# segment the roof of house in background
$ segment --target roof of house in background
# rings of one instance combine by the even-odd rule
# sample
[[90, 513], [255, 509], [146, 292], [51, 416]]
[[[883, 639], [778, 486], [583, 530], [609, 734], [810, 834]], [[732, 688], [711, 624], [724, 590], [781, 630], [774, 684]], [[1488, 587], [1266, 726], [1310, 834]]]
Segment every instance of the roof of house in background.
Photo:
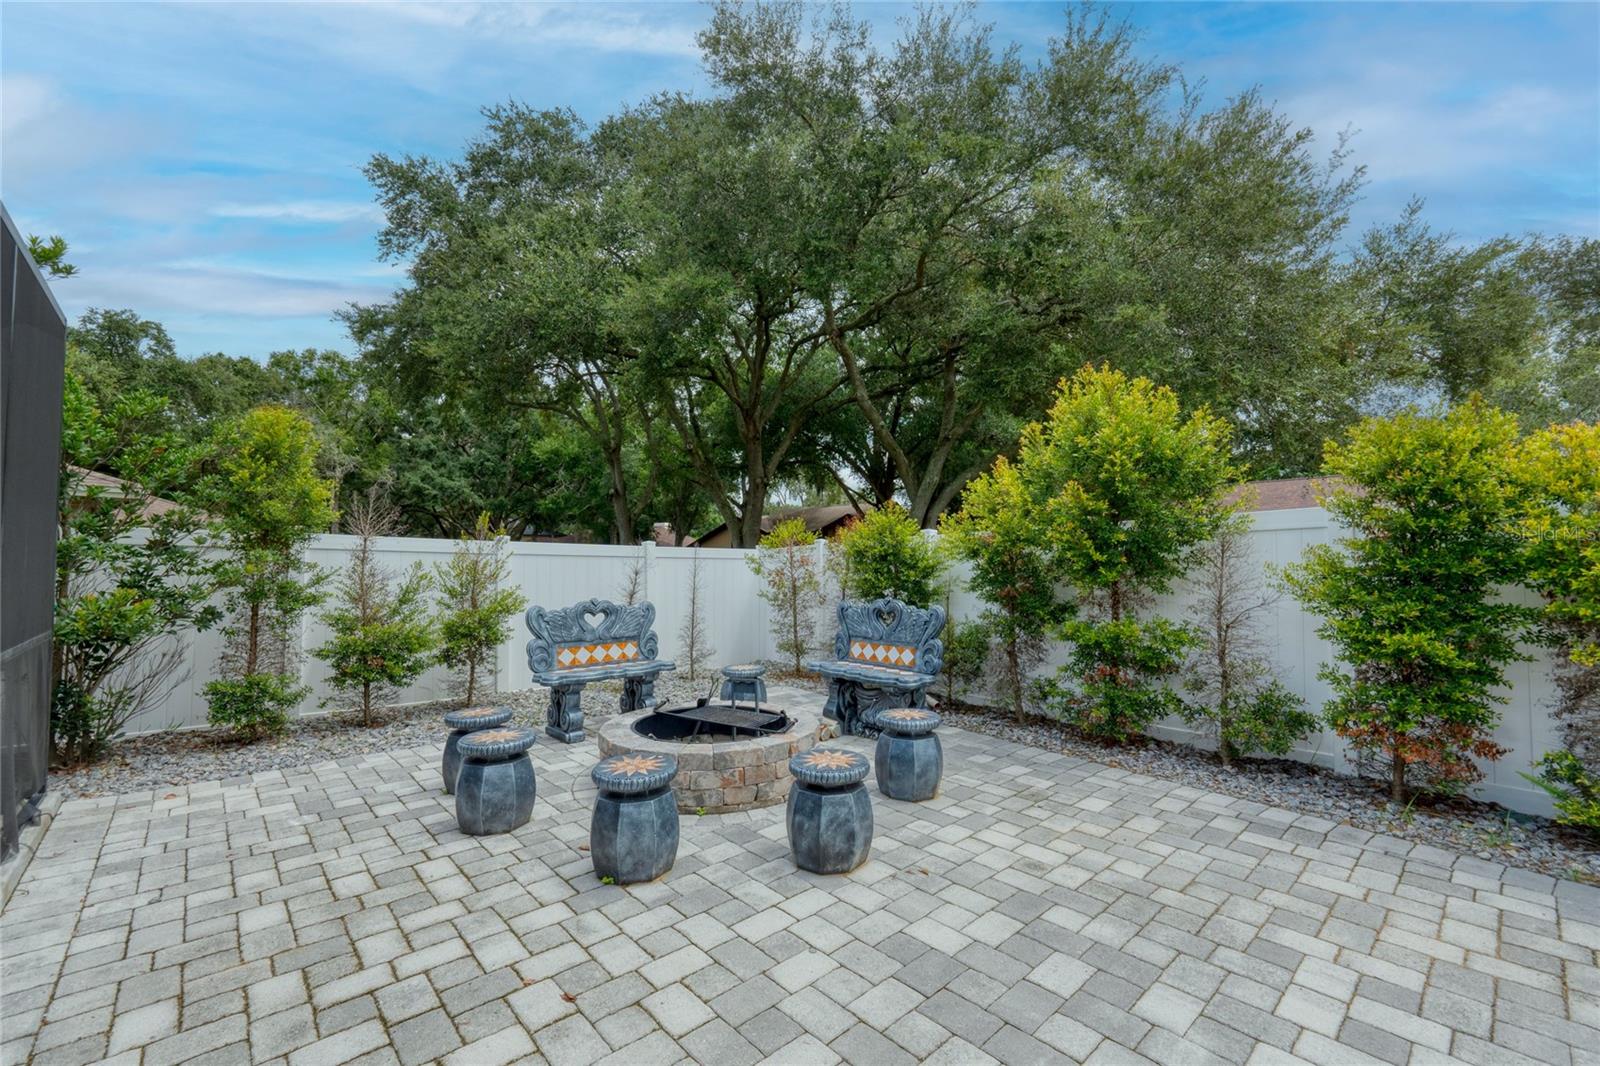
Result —
[[[807, 529], [814, 533], [823, 534], [845, 520], [859, 516], [861, 512], [851, 505], [828, 505], [826, 506], [781, 508], [763, 515], [761, 521], [761, 530], [763, 534], [770, 532], [780, 522], [797, 517], [803, 520]], [[686, 541], [684, 546], [692, 546], [705, 541], [727, 530], [727, 523], [722, 523], [700, 536]]]
[[[126, 495], [127, 481], [105, 473], [74, 466], [70, 468], [78, 477], [79, 495], [83, 495], [83, 489], [102, 489], [106, 491], [101, 495], [115, 499]], [[177, 502], [157, 496], [149, 496], [141, 510], [141, 517], [150, 517], [178, 510], [180, 506]]]
[[1248, 493], [1252, 496], [1247, 508], [1250, 511], [1266, 511], [1320, 506], [1315, 496], [1318, 482], [1324, 479], [1310, 478], [1289, 478], [1248, 482], [1230, 496], [1230, 500], [1235, 499], [1242, 493]]

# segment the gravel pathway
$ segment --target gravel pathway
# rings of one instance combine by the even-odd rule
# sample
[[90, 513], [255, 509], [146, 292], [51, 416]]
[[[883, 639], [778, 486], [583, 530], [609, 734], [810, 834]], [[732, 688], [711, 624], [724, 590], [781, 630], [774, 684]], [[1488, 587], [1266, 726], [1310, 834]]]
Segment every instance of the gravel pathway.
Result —
[[1558, 876], [1600, 882], [1600, 846], [1583, 834], [1538, 817], [1512, 815], [1500, 806], [1460, 798], [1402, 812], [1389, 803], [1379, 783], [1342, 775], [1291, 760], [1249, 759], [1227, 770], [1213, 754], [1184, 745], [1152, 739], [1140, 745], [1117, 748], [1084, 742], [1051, 720], [1034, 717], [1021, 724], [1009, 715], [970, 707], [940, 709], [944, 723], [1035, 747], [1060, 751], [1136, 773], [1331, 819], [1371, 832], [1382, 833], [1425, 844], [1449, 847], [1480, 858]]

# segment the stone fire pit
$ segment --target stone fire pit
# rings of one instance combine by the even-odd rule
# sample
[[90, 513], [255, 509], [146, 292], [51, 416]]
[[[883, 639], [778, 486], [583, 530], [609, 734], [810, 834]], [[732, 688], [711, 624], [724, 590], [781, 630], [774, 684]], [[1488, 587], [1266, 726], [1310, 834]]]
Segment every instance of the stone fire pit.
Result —
[[792, 723], [787, 731], [754, 737], [702, 736], [676, 740], [661, 740], [645, 736], [634, 728], [647, 714], [620, 715], [607, 719], [597, 734], [601, 758], [629, 751], [671, 755], [677, 759], [678, 774], [674, 784], [678, 811], [685, 813], [727, 813], [771, 806], [785, 802], [792, 780], [788, 767], [790, 758], [814, 746], [822, 721], [820, 715], [812, 711], [783, 709]]

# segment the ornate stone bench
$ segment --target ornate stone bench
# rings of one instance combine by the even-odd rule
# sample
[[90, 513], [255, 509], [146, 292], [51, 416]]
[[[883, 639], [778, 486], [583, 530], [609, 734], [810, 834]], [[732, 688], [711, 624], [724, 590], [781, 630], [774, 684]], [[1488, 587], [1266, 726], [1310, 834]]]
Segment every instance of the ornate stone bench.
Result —
[[829, 693], [824, 709], [825, 716], [837, 720], [845, 733], [868, 736], [877, 731], [873, 716], [879, 709], [926, 706], [925, 694], [942, 667], [943, 644], [939, 636], [946, 618], [943, 607], [919, 608], [885, 597], [871, 602], [843, 602], [838, 609], [839, 628], [835, 639], [833, 659], [807, 661], [806, 667], [830, 680]]
[[656, 609], [649, 602], [627, 605], [594, 599], [556, 610], [535, 606], [528, 608], [525, 621], [532, 637], [527, 645], [528, 662], [535, 681], [551, 688], [546, 734], [572, 744], [584, 740], [581, 691], [589, 683], [617, 679], [624, 681], [619, 710], [625, 713], [655, 707], [654, 684], [659, 673], [675, 669], [675, 663], [657, 658], [659, 642], [652, 628]]

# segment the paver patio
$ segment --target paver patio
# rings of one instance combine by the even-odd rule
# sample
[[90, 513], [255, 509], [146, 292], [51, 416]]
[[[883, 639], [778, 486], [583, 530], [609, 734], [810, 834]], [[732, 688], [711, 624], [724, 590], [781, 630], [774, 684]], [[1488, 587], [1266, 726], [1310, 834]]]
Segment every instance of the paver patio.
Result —
[[[594, 744], [534, 748], [540, 791], [532, 823], [507, 837], [463, 837], [438, 784], [439, 748], [410, 750], [241, 780], [63, 805], [0, 924], [5, 1062], [359, 1062], [746, 1063], [1046, 1062], [1600, 1063], [1600, 891], [974, 734], [945, 729], [945, 789], [920, 806], [874, 797], [877, 831], [871, 862], [845, 878], [799, 874], [788, 859], [782, 809], [684, 820], [677, 866], [663, 881], [624, 889], [596, 882], [586, 851]], [[814, 694], [774, 687], [773, 702], [818, 701]]]

